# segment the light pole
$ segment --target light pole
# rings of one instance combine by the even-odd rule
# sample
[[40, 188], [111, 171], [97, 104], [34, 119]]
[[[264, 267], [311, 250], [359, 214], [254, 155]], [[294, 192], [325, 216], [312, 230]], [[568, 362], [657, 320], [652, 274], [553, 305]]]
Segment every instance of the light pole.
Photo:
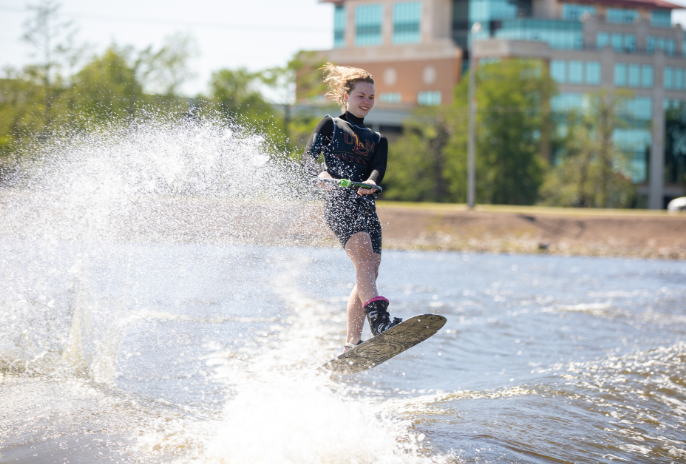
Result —
[[480, 31], [481, 27], [481, 23], [475, 22], [471, 28], [469, 34], [469, 59], [470, 63], [469, 70], [469, 122], [468, 145], [468, 184], [467, 201], [469, 209], [474, 209], [475, 205], [475, 118], [476, 108], [475, 89], [476, 85], [475, 81], [476, 67], [476, 63], [474, 51], [474, 35]]

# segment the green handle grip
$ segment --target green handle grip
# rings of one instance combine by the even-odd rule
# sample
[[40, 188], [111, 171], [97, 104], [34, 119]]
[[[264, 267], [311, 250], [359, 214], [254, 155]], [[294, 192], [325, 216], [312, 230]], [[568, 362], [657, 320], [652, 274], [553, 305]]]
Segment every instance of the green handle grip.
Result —
[[322, 182], [331, 183], [344, 188], [358, 189], [361, 188], [367, 189], [371, 189], [377, 191], [374, 193], [381, 193], [382, 189], [380, 186], [372, 184], [367, 184], [358, 182], [354, 182], [348, 179], [335, 179], [321, 178], [317, 178], [313, 180], [316, 182]]

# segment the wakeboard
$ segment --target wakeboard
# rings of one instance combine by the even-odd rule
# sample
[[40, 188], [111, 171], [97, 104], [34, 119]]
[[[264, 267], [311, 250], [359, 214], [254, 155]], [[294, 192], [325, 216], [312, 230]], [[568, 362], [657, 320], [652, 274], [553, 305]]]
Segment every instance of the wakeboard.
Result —
[[320, 369], [332, 371], [337, 374], [353, 374], [374, 367], [386, 361], [429, 338], [439, 331], [447, 321], [445, 317], [433, 314], [425, 314], [412, 317], [353, 348], [323, 365]]

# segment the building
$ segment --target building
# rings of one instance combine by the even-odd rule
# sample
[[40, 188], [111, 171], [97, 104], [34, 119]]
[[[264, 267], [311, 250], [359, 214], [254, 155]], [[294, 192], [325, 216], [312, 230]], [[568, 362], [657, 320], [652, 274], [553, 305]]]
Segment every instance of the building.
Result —
[[[364, 67], [375, 76], [378, 108], [368, 118], [373, 127], [383, 130], [397, 129], [413, 107], [420, 105], [439, 105], [451, 102], [453, 88], [467, 68], [471, 53], [478, 64], [511, 58], [531, 58], [543, 60], [558, 84], [559, 94], [551, 103], [552, 110], [558, 114], [583, 106], [583, 94], [600, 89], [628, 88], [635, 96], [626, 107], [628, 126], [615, 131], [614, 140], [632, 154], [632, 175], [646, 206], [653, 209], [665, 208], [668, 201], [684, 194], [682, 179], [686, 170], [686, 38], [681, 27], [671, 25], [671, 11], [682, 7], [660, 0], [391, 0], [323, 0], [334, 5], [334, 49], [322, 52], [335, 64]], [[670, 143], [665, 143], [668, 127], [684, 127], [684, 131], [670, 130]], [[482, 27], [470, 38], [469, 31], [477, 21]]]

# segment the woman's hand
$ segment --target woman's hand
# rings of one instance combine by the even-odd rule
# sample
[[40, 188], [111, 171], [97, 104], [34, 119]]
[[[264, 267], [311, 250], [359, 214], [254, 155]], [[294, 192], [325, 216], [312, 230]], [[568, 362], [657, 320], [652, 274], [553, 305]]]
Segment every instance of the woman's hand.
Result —
[[[359, 189], [358, 190], [358, 194], [360, 195], [371, 194], [372, 194], [376, 191], [373, 189], [369, 189], [361, 188]], [[369, 179], [363, 182], [366, 184], [377, 185], [375, 181]]]
[[[333, 190], [334, 186], [332, 184], [324, 182], [318, 182], [317, 184], [319, 188], [320, 188], [325, 191]], [[323, 171], [319, 173], [318, 178], [329, 179], [333, 179], [333, 178], [327, 171]]]

